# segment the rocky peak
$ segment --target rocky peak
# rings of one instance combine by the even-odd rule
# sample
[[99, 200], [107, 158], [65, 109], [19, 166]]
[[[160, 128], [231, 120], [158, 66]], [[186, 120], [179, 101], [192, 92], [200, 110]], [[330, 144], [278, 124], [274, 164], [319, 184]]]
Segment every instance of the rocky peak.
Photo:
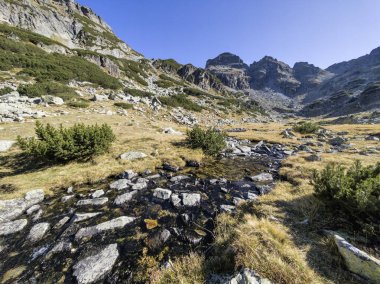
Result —
[[97, 15], [89, 8], [80, 5], [73, 0], [24, 0], [20, 1], [0, 1], [0, 24], [5, 24], [29, 30], [52, 39], [72, 49], [85, 49], [116, 57], [121, 58], [136, 54], [130, 47], [114, 35], [110, 27]]
[[253, 89], [260, 89], [269, 88], [275, 91], [280, 92], [284, 94], [289, 96], [293, 96], [297, 91], [301, 84], [294, 76], [292, 68], [287, 64], [269, 56], [265, 56], [261, 60], [250, 65], [249, 70], [250, 80], [250, 84]]
[[206, 69], [208, 69], [213, 66], [221, 66], [233, 68], [244, 69], [248, 69], [248, 65], [244, 63], [242, 59], [238, 56], [228, 52], [226, 52], [219, 55], [213, 59], [209, 59], [206, 64]]

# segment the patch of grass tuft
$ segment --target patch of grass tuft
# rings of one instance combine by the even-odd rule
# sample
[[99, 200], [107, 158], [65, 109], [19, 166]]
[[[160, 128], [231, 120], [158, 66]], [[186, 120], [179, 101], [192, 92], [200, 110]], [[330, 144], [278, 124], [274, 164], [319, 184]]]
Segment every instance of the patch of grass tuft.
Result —
[[172, 107], [181, 107], [187, 110], [192, 111], [198, 112], [202, 111], [202, 107], [197, 104], [186, 97], [186, 95], [182, 94], [178, 94], [168, 97], [160, 97], [160, 101], [165, 105]]
[[303, 121], [294, 126], [293, 129], [296, 132], [303, 134], [309, 134], [314, 133], [318, 131], [320, 127], [315, 123], [311, 122], [307, 122]]

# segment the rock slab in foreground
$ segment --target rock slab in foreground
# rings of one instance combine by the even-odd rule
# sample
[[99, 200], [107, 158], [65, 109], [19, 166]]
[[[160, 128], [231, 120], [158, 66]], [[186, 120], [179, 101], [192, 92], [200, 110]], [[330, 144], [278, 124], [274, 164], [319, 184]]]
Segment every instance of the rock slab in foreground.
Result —
[[258, 274], [253, 271], [249, 269], [246, 268], [241, 270], [241, 271], [236, 273], [232, 276], [224, 275], [212, 275], [208, 281], [205, 283], [210, 284], [272, 284], [269, 280], [265, 278], [261, 278]]
[[77, 240], [79, 240], [83, 238], [90, 238], [93, 236], [105, 231], [122, 228], [136, 219], [135, 217], [134, 217], [123, 216], [106, 222], [98, 224], [98, 225], [90, 227], [82, 228], [76, 233], [75, 238]]
[[17, 143], [15, 141], [7, 140], [0, 140], [0, 152], [5, 152], [9, 150], [13, 145], [13, 144]]
[[27, 220], [26, 219], [23, 219], [19, 220], [9, 222], [1, 223], [0, 224], [0, 236], [3, 236], [13, 234], [18, 232], [22, 230], [27, 224]]
[[73, 270], [74, 270], [73, 274], [76, 278], [79, 284], [84, 284], [93, 283], [102, 279], [105, 275], [111, 271], [119, 255], [117, 247], [117, 243], [109, 245], [97, 254], [86, 258], [80, 261], [74, 265]]
[[49, 230], [50, 226], [50, 224], [48, 223], [40, 223], [35, 225], [31, 228], [31, 229], [29, 234], [27, 238], [30, 242], [36, 242], [42, 239], [47, 231]]
[[373, 257], [355, 247], [344, 239], [338, 235], [334, 235], [334, 239], [340, 253], [343, 257], [347, 266], [350, 271], [370, 280], [375, 283], [380, 283], [380, 260]]

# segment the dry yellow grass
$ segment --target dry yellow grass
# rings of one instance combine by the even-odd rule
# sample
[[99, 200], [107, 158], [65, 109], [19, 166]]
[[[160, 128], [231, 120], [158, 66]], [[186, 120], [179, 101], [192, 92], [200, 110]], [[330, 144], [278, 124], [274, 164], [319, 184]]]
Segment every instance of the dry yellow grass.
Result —
[[[43, 118], [40, 122], [49, 123], [55, 126], [61, 124], [66, 127], [76, 123], [82, 122], [86, 124], [106, 123], [111, 126], [117, 138], [109, 153], [96, 157], [91, 161], [85, 163], [75, 162], [63, 165], [53, 165], [41, 169], [26, 168], [24, 164], [20, 164], [18, 159], [21, 152], [16, 145], [11, 151], [0, 154], [1, 163], [0, 168], [0, 184], [5, 185], [11, 185], [16, 188], [16, 191], [0, 193], [3, 198], [10, 198], [21, 196], [27, 191], [34, 188], [43, 188], [48, 193], [52, 193], [51, 189], [87, 182], [94, 182], [129, 169], [140, 171], [147, 169], [153, 170], [164, 162], [168, 162], [182, 167], [186, 159], [201, 160], [203, 156], [203, 152], [175, 144], [184, 140], [185, 136], [163, 134], [162, 130], [166, 127], [172, 127], [185, 133], [186, 129], [166, 120], [153, 120], [135, 112], [131, 113], [128, 117], [116, 115], [110, 116], [99, 114], [80, 113], [73, 111], [69, 115]], [[34, 136], [34, 122], [3, 124], [0, 133], [0, 139], [16, 139], [18, 135], [25, 136]], [[118, 160], [119, 155], [130, 150], [141, 151], [147, 154], [147, 158], [131, 162]]]

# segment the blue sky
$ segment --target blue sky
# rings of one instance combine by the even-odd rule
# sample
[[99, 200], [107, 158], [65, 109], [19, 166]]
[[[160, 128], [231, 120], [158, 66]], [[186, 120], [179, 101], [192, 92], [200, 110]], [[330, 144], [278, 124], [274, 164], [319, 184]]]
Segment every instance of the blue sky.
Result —
[[228, 51], [239, 55], [246, 63], [250, 64], [266, 55], [270, 55], [291, 65], [298, 61], [307, 61], [321, 67], [325, 68], [334, 63], [355, 58], [368, 53], [380, 45], [380, 0], [106, 0], [78, 0], [79, 3], [90, 7], [110, 24], [116, 34], [133, 48], [149, 58], [173, 58], [182, 63], [190, 63], [203, 68], [207, 59], [212, 58], [223, 52]]

